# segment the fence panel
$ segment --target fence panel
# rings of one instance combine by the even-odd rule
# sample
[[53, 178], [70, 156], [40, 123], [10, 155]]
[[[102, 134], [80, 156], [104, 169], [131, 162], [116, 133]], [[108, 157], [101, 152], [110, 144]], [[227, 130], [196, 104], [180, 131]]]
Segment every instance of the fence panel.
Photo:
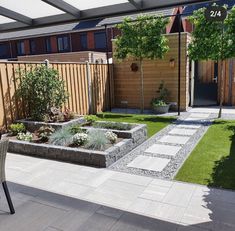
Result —
[[[69, 94], [69, 97], [64, 106], [68, 108], [77, 114], [82, 115], [90, 114], [88, 112], [97, 113], [109, 109], [111, 105], [113, 94], [110, 82], [113, 77], [108, 75], [108, 65], [104, 64], [69, 63], [50, 63], [49, 67], [55, 69], [59, 72], [59, 76], [65, 81], [65, 87]], [[0, 62], [0, 126], [6, 127], [17, 119], [25, 117], [26, 108], [22, 99], [16, 96], [16, 90], [19, 84], [20, 79], [17, 78], [17, 73], [18, 69], [27, 70], [39, 65], [45, 65], [45, 63], [35, 62]], [[91, 78], [91, 89], [89, 89], [87, 70], [88, 66]], [[91, 98], [91, 108], [89, 108], [89, 97]], [[110, 65], [110, 70], [112, 69], [112, 65]], [[109, 74], [112, 74], [111, 70]]]

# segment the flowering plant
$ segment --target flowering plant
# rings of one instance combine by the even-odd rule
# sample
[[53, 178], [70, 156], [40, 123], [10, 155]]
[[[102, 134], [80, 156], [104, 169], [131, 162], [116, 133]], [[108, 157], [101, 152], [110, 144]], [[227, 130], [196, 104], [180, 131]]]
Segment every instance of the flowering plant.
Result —
[[78, 133], [74, 135], [73, 138], [73, 144], [80, 145], [82, 145], [86, 143], [88, 139], [88, 135], [85, 133]]
[[110, 142], [112, 144], [116, 143], [117, 139], [118, 138], [116, 134], [111, 131], [107, 131], [105, 134], [106, 137]]
[[29, 132], [24, 133], [20, 132], [19, 134], [18, 132], [17, 139], [19, 140], [26, 141], [30, 141], [28, 142], [32, 141], [33, 137], [33, 135]]

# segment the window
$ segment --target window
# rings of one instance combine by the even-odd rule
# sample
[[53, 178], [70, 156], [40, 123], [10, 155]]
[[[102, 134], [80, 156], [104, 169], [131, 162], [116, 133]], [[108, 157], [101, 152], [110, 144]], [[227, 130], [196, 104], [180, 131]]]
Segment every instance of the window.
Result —
[[83, 34], [81, 34], [80, 37], [81, 49], [83, 50], [87, 49], [88, 45], [87, 47], [87, 34], [85, 33]]
[[67, 36], [61, 36], [57, 38], [58, 47], [58, 51], [61, 52], [69, 51], [70, 50], [69, 41], [69, 37]]
[[8, 58], [8, 45], [6, 44], [0, 44], [0, 58]]
[[95, 44], [95, 48], [98, 49], [102, 49], [106, 48], [106, 36], [105, 32], [96, 32], [95, 34], [94, 32]]
[[17, 55], [24, 55], [25, 54], [25, 50], [24, 41], [18, 41], [17, 44]]
[[35, 54], [36, 52], [36, 44], [35, 40], [30, 40], [30, 54]]
[[50, 37], [46, 38], [45, 39], [45, 48], [47, 53], [51, 53], [51, 44]]

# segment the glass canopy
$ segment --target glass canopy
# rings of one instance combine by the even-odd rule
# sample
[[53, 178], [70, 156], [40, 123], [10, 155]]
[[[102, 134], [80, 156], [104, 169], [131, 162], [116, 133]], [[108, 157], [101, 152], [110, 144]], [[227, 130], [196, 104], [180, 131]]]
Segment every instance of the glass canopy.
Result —
[[18, 30], [27, 28], [48, 26], [49, 25], [60, 24], [98, 18], [110, 17], [141, 12], [185, 5], [206, 2], [217, 2], [210, 0], [200, 0], [202, 1], [194, 0], [147, 0], [22, 0], [18, 1], [14, 0], [0, 0], [0, 32], [14, 30]]

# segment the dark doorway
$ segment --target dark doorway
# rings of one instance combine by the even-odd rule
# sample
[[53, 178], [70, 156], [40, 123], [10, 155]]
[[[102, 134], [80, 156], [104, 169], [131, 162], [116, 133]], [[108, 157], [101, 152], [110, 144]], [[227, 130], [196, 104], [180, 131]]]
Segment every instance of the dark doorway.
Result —
[[213, 106], [218, 105], [218, 63], [210, 61], [200, 61], [195, 63], [195, 73], [194, 94], [194, 106]]

